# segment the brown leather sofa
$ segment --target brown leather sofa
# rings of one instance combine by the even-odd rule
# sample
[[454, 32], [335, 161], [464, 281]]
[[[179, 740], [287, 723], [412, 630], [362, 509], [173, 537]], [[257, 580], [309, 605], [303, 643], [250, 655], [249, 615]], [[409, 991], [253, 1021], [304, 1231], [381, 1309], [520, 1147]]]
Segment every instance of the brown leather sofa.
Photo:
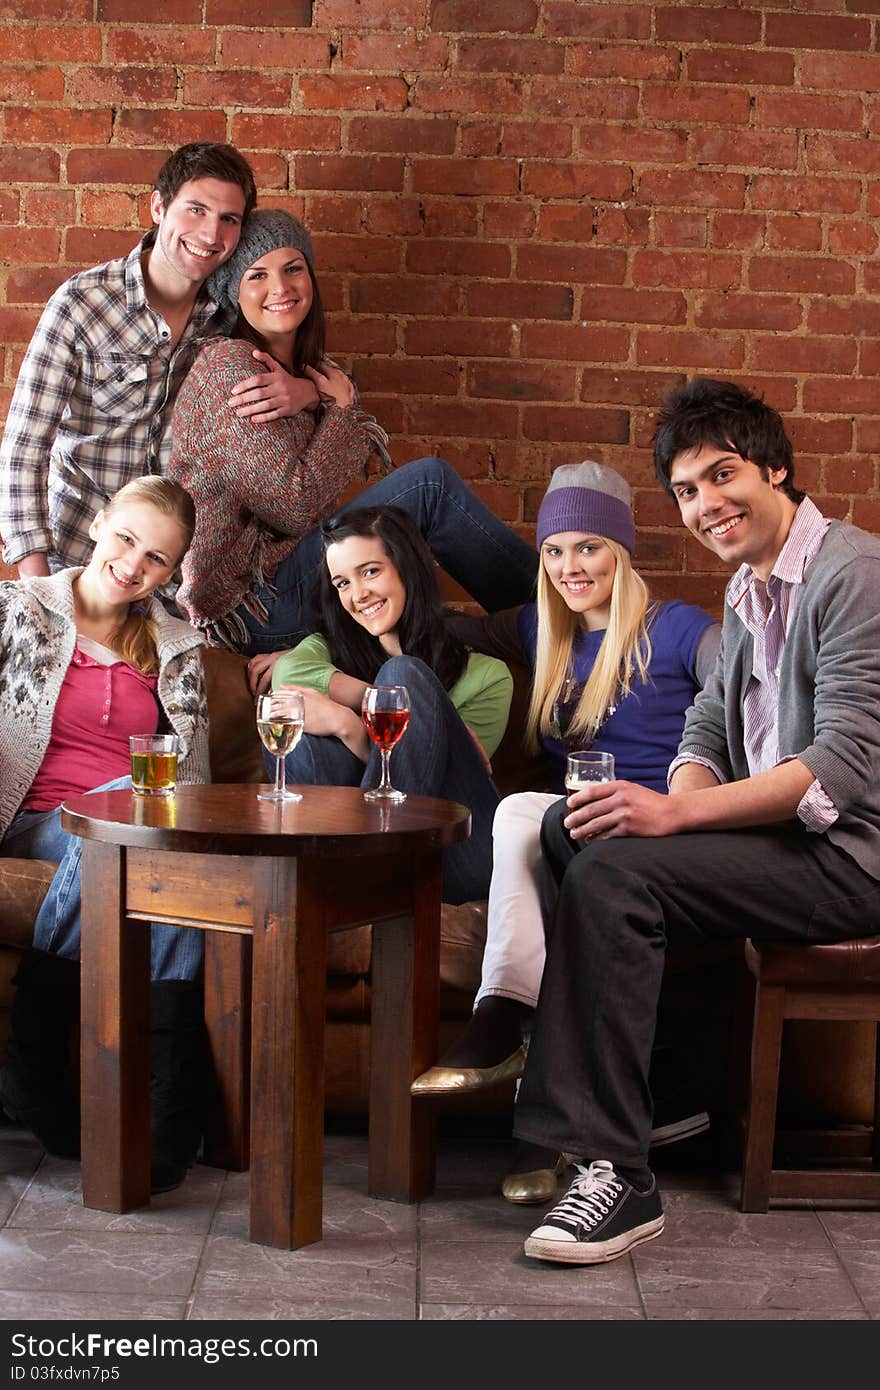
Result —
[[[872, 1113], [873, 1029], [869, 1024], [816, 1024], [794, 1022], [785, 1055], [781, 1095], [787, 1109], [800, 1118], [805, 1111], [823, 1122], [866, 1122]], [[366, 1112], [368, 1090], [371, 927], [363, 926], [332, 935], [329, 941], [326, 1046], [326, 1092], [328, 1113], [358, 1117]], [[219, 650], [207, 648], [205, 658], [211, 726], [211, 760], [215, 782], [258, 782], [267, 780], [254, 725], [253, 703], [246, 685], [244, 658]], [[485, 903], [443, 907], [441, 935], [441, 1048], [459, 1029], [470, 1010], [479, 979], [485, 928]], [[34, 918], [55, 867], [45, 862], [0, 858], [0, 1044], [6, 1039], [12, 991], [11, 983], [21, 951], [31, 944]], [[507, 733], [492, 763], [501, 793], [543, 785], [540, 761], [527, 759], [521, 744], [526, 686], [525, 671], [516, 671], [513, 707]], [[699, 959], [674, 964], [669, 995], [675, 1015], [686, 1021], [693, 1005], [702, 1004], [717, 982], [717, 963]], [[512, 1086], [441, 1103], [440, 1109], [467, 1115], [500, 1114], [511, 1107]], [[719, 1029], [723, 1048], [726, 1035], [726, 1018]]]

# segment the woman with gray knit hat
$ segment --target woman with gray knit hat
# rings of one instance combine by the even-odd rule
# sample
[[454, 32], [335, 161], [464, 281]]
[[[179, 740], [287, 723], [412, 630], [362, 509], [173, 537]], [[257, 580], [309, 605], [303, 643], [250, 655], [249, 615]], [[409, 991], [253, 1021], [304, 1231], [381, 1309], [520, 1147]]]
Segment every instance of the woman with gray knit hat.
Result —
[[[360, 406], [354, 382], [324, 355], [325, 325], [310, 234], [299, 220], [280, 208], [253, 212], [232, 255], [207, 282], [212, 297], [239, 314], [232, 338], [211, 339], [203, 348], [181, 387], [174, 413], [169, 473], [190, 492], [197, 505], [197, 528], [176, 601], [212, 642], [249, 654], [252, 690], [268, 683], [275, 652], [293, 646], [309, 633], [312, 582], [324, 559], [318, 524], [338, 507], [341, 496], [363, 473], [374, 450], [390, 469], [385, 431]], [[494, 516], [442, 459], [418, 460], [395, 471], [358, 496], [356, 505], [399, 506], [413, 516], [440, 564], [487, 610], [494, 611], [530, 597], [538, 560], [532, 548]], [[235, 385], [253, 375], [254, 347], [269, 355], [267, 370], [285, 371], [311, 385], [313, 400], [295, 416], [253, 422], [251, 409], [235, 410], [227, 404]]]
[[[530, 667], [533, 676], [526, 724], [527, 743], [548, 755], [551, 791], [518, 793], [501, 801], [493, 824], [493, 867], [487, 914], [487, 938], [475, 1010], [464, 1032], [441, 1060], [413, 1083], [413, 1094], [434, 1095], [476, 1090], [510, 1081], [523, 1073], [529, 1023], [536, 1005], [546, 953], [539, 887], [540, 831], [543, 816], [563, 793], [567, 753], [582, 748], [614, 755], [617, 776], [665, 793], [667, 770], [677, 751], [687, 709], [715, 662], [721, 629], [704, 610], [679, 601], [653, 602], [632, 563], [635, 533], [628, 483], [613, 469], [588, 461], [556, 468], [538, 512], [537, 540], [541, 553], [536, 603], [489, 618], [463, 618], [455, 622], [456, 633], [473, 649]], [[552, 1199], [564, 1156], [523, 1144], [501, 1189], [509, 1201], [528, 1203]], [[708, 1126], [708, 1116], [699, 1112], [654, 1140], [667, 1141]]]

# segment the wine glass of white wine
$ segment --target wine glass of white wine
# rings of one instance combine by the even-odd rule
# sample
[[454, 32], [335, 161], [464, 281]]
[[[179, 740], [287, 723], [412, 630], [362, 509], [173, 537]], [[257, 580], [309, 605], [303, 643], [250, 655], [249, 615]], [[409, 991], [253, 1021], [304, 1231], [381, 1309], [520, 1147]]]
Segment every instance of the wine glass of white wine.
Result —
[[285, 779], [285, 757], [297, 744], [302, 734], [304, 725], [304, 701], [301, 692], [280, 689], [257, 698], [257, 728], [260, 739], [269, 754], [274, 756], [276, 761], [274, 786], [271, 790], [258, 793], [258, 799], [273, 802], [294, 802], [302, 800], [302, 794], [287, 790]]

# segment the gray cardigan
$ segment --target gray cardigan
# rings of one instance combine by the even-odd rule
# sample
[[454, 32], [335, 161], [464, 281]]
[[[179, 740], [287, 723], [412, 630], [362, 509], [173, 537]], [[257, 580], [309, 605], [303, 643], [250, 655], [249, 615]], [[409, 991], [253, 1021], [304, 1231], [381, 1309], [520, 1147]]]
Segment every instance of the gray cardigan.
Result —
[[[818, 553], [804, 573], [784, 646], [779, 675], [779, 758], [797, 757], [812, 771], [839, 812], [839, 818], [825, 833], [831, 842], [846, 852], [869, 874], [880, 880], [880, 541], [854, 526], [832, 521]], [[712, 759], [732, 781], [750, 776], [744, 746], [743, 700], [752, 669], [753, 641], [741, 619], [725, 604], [721, 655], [714, 671], [688, 713], [679, 752]]]

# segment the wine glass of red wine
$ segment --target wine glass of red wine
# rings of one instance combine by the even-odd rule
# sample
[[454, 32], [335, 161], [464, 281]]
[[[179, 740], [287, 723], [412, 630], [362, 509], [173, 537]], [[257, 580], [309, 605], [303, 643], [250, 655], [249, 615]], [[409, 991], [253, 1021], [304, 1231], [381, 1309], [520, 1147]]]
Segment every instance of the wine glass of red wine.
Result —
[[382, 764], [380, 781], [377, 787], [366, 791], [363, 796], [367, 801], [400, 802], [406, 798], [406, 793], [394, 789], [390, 781], [389, 766], [390, 752], [405, 732], [410, 716], [410, 699], [406, 687], [398, 685], [374, 685], [367, 687], [362, 700], [362, 719], [370, 737], [380, 750]]

